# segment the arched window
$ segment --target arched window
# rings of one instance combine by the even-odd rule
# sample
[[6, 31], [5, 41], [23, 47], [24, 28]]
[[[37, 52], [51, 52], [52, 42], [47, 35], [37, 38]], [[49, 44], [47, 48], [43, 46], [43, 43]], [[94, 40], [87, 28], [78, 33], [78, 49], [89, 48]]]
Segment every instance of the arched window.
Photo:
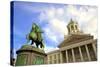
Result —
[[77, 29], [77, 25], [75, 25], [76, 30]]
[[71, 26], [71, 30], [74, 30], [74, 26], [72, 24]]

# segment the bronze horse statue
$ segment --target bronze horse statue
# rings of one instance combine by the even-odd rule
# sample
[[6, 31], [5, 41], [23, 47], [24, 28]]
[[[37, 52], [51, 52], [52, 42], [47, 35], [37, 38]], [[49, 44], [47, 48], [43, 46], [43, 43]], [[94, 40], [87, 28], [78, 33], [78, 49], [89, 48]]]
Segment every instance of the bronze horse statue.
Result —
[[27, 36], [28, 43], [31, 39], [32, 40], [31, 45], [35, 43], [37, 48], [39, 48], [39, 44], [40, 46], [40, 48], [44, 48], [43, 39], [42, 38], [42, 34], [40, 33], [43, 33], [40, 28], [39, 26], [34, 23], [33, 22], [32, 28], [30, 32]]

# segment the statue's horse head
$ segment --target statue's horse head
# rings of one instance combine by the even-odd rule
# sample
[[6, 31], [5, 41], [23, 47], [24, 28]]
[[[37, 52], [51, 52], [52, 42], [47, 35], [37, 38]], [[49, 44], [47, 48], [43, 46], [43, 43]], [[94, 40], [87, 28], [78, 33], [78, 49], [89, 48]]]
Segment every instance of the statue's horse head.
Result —
[[31, 30], [27, 36], [26, 37], [28, 41], [27, 40], [27, 44], [30, 40], [33, 40], [37, 38], [36, 33], [36, 24], [34, 23], [33, 22]]

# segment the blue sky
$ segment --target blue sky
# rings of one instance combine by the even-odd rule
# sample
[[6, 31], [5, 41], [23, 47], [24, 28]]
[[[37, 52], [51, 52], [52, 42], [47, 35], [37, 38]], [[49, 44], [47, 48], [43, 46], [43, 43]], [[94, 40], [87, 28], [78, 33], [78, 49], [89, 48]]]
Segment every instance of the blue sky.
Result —
[[90, 33], [95, 36], [96, 39], [97, 37], [97, 7], [95, 6], [90, 6], [74, 5], [61, 4], [45, 3], [28, 2], [19, 1], [15, 1], [14, 4], [14, 13], [12, 17], [14, 17], [14, 33], [13, 31], [14, 37], [14, 53], [15, 55], [15, 51], [21, 48], [21, 46], [26, 44], [27, 41], [26, 36], [30, 31], [31, 29], [32, 23], [35, 23], [39, 25], [43, 31], [44, 33], [42, 34], [44, 41], [43, 41], [45, 45], [45, 51], [47, 51], [47, 52], [51, 50], [58, 49], [57, 47], [64, 39], [64, 35], [67, 35], [68, 32], [67, 31], [66, 25], [68, 24], [71, 18], [76, 21], [77, 21], [79, 25], [81, 30], [85, 32], [83, 33]]

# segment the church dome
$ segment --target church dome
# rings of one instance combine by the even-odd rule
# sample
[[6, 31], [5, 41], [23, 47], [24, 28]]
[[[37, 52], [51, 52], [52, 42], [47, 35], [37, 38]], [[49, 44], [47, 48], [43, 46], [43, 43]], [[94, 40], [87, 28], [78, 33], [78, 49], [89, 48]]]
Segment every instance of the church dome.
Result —
[[78, 24], [76, 21], [73, 21], [72, 18], [67, 26], [68, 32], [68, 34], [79, 34], [80, 32]]

